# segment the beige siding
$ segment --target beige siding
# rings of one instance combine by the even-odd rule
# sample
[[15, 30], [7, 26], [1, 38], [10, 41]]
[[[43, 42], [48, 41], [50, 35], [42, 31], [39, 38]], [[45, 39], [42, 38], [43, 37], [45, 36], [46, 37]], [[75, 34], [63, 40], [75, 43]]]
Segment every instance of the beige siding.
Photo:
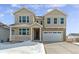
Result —
[[[29, 35], [19, 35], [19, 29], [22, 28], [23, 27], [18, 28], [13, 28], [11, 29], [15, 31], [14, 35], [11, 35], [11, 37], [10, 41], [20, 41], [31, 40], [31, 29], [29, 27]], [[23, 28], [25, 28], [24, 26]]]
[[36, 16], [35, 19], [36, 17], [35, 21], [37, 22], [37, 20], [40, 25], [42, 20], [42, 25], [44, 25], [44, 20], [42, 16]]
[[22, 41], [31, 40], [31, 35], [12, 35], [11, 37], [11, 41]]
[[[61, 13], [58, 11], [52, 11], [52, 12], [45, 15], [44, 18], [44, 27], [47, 28], [60, 28], [58, 27], [62, 28], [65, 28], [66, 26], [66, 16]], [[65, 20], [64, 24], [60, 24], [60, 18], [64, 18], [64, 22]], [[47, 18], [51, 18], [51, 24], [47, 24]], [[57, 18], [57, 24], [54, 24], [54, 18]]]
[[[11, 36], [11, 40], [19, 41], [19, 40], [27, 40], [30, 39], [31, 40], [31, 35], [32, 35], [32, 40], [34, 38], [34, 31], [33, 28], [40, 28], [37, 24], [32, 25], [33, 23], [38, 21], [39, 24], [41, 23], [41, 20], [43, 22], [43, 25], [44, 27], [42, 28], [42, 30], [41, 30], [41, 39], [43, 35], [42, 34], [43, 31], [63, 31], [63, 38], [65, 40], [66, 39], [66, 15], [64, 15], [62, 12], [55, 10], [51, 12], [46, 14], [46, 15], [44, 15], [44, 17], [42, 16], [42, 17], [38, 17], [33, 14], [32, 12], [30, 12], [27, 9], [23, 9], [19, 11], [15, 14], [15, 25], [16, 23], [19, 23], [20, 25], [16, 25], [17, 27], [16, 28], [12, 28], [13, 30], [15, 30], [15, 35], [13, 35]], [[26, 26], [27, 27], [30, 28], [30, 35], [19, 35], [19, 28], [21, 28]], [[29, 16], [29, 21], [30, 23], [25, 23], [25, 24], [19, 23], [19, 16]], [[47, 18], [51, 18], [51, 24], [47, 24]], [[60, 18], [64, 18], [64, 24], [60, 24]], [[54, 24], [54, 18], [57, 18], [57, 24]], [[28, 25], [32, 25], [31, 27], [28, 26]], [[31, 33], [31, 28], [32, 28], [32, 33]], [[22, 26], [21, 25], [22, 25]]]
[[29, 16], [29, 25], [33, 23], [35, 19], [34, 17], [35, 15], [28, 11], [29, 10], [24, 9], [19, 12], [15, 14], [15, 23], [19, 23], [19, 16]]

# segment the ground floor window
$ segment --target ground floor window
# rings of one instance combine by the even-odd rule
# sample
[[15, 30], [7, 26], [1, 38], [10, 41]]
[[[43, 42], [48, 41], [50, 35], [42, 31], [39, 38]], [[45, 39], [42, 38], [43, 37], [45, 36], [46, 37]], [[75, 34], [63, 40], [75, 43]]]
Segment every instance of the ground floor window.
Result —
[[29, 28], [20, 28], [19, 31], [19, 35], [29, 35]]

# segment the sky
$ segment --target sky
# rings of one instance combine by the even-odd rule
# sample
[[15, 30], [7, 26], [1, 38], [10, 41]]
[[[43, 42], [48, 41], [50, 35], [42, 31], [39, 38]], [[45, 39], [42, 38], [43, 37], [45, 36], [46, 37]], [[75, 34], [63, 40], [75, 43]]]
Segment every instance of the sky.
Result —
[[33, 11], [36, 15], [37, 16], [42, 16], [47, 12], [51, 11], [52, 9], [57, 8], [61, 10], [62, 11], [67, 14], [67, 20], [66, 18], [67, 23], [66, 30], [67, 34], [72, 33], [79, 33], [79, 4], [74, 4], [76, 5], [72, 4], [0, 4], [0, 22], [5, 23], [3, 24], [9, 25], [14, 24], [14, 19], [15, 21], [13, 13], [22, 7], [25, 7]]

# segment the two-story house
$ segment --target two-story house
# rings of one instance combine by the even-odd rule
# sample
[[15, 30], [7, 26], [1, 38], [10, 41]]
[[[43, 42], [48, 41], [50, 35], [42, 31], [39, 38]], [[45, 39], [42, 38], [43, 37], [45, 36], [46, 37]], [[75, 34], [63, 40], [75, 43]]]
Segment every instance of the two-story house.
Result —
[[43, 41], [41, 42], [48, 41], [64, 41], [66, 38], [66, 14], [61, 11], [57, 9], [51, 10], [53, 11], [48, 12], [43, 16], [37, 16], [30, 10], [23, 7], [24, 8], [22, 8], [18, 10], [14, 13], [15, 19], [15, 24], [12, 24], [10, 27], [10, 41], [20, 41], [31, 40], [35, 41], [33, 40], [38, 41]]

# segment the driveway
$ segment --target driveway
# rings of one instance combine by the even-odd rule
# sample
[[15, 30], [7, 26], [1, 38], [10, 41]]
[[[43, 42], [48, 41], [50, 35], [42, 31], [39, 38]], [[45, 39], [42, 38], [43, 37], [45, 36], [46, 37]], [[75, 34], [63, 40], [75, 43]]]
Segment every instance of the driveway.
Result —
[[58, 42], [56, 43], [44, 43], [45, 52], [48, 54], [79, 54], [79, 46], [75, 45], [71, 43], [63, 42]]

